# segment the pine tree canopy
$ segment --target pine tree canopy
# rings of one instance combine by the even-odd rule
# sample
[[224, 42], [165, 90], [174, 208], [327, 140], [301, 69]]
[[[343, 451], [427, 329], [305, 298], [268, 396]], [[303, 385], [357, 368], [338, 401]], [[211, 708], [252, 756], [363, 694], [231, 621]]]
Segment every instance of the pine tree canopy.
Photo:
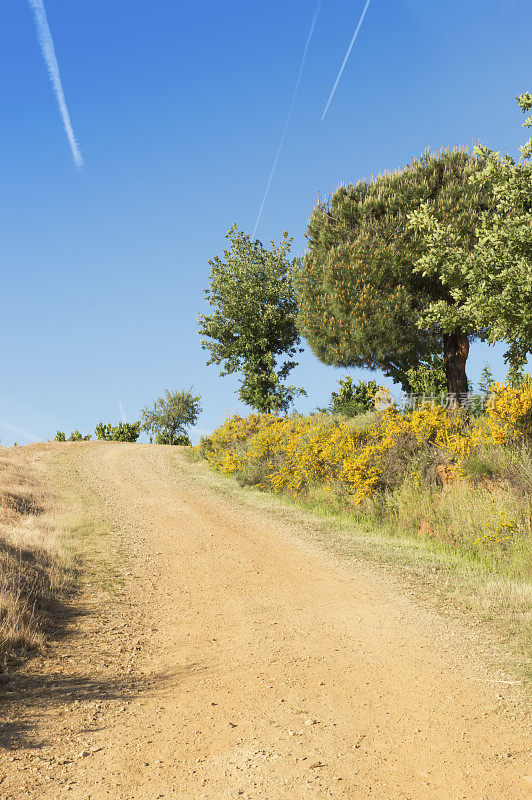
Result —
[[469, 179], [479, 167], [478, 159], [464, 149], [458, 148], [435, 155], [427, 152], [404, 169], [351, 185], [341, 185], [328, 200], [319, 202], [313, 210], [308, 227], [308, 250], [295, 275], [295, 284], [300, 308], [299, 327], [315, 354], [324, 362], [335, 366], [380, 368], [388, 376], [410, 390], [407, 372], [444, 354], [448, 389], [458, 394], [468, 390], [465, 366], [470, 340], [479, 334], [479, 330], [444, 329], [436, 322], [425, 328], [420, 327], [424, 309], [434, 302], [451, 299], [449, 290], [436, 275], [424, 275], [414, 269], [423, 251], [422, 237], [409, 225], [409, 215], [428, 201], [439, 219], [453, 218], [465, 246], [473, 242], [475, 226], [486, 202], [484, 190]]

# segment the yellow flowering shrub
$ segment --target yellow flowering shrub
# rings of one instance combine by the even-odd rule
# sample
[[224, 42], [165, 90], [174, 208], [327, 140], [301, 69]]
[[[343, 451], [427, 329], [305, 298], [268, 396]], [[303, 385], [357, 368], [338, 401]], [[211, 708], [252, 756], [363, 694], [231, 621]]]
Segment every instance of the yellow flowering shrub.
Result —
[[392, 408], [375, 415], [375, 421], [365, 427], [357, 428], [356, 421], [343, 420], [330, 415], [293, 416], [282, 417], [266, 414], [251, 414], [246, 417], [233, 415], [200, 445], [201, 453], [213, 467], [227, 474], [240, 473], [248, 468], [260, 468], [260, 486], [295, 496], [307, 493], [314, 486], [341, 497], [356, 505], [379, 492], [393, 489], [408, 480], [420, 485], [422, 477], [418, 461], [434, 465], [432, 482], [445, 471], [445, 482], [464, 476], [464, 467], [473, 449], [483, 443], [499, 445], [520, 439], [532, 430], [532, 385], [519, 390], [499, 384], [494, 384], [486, 416], [482, 421], [468, 423], [462, 415], [437, 405], [425, 406], [403, 413]]
[[532, 436], [532, 385], [529, 380], [523, 387], [519, 389], [496, 382], [492, 387], [487, 410], [487, 416], [492, 438], [495, 444], [501, 444]]
[[[471, 433], [461, 417], [438, 406], [417, 409], [407, 414], [402, 414], [394, 410], [390, 410], [381, 415], [373, 428], [369, 431], [365, 441], [360, 443], [350, 458], [344, 462], [340, 475], [343, 484], [353, 489], [355, 505], [378, 489], [391, 486], [412, 474], [410, 464], [412, 455], [422, 450], [431, 451], [436, 459], [454, 462], [458, 467], [469, 453], [471, 446]], [[408, 467], [408, 471], [401, 470], [401, 466]], [[391, 471], [391, 479], [385, 479]], [[397, 478], [393, 480], [394, 472]]]
[[207, 459], [212, 466], [227, 474], [231, 474], [241, 469], [243, 462], [240, 456], [246, 451], [248, 444], [260, 429], [273, 423], [277, 418], [271, 415], [261, 414], [251, 414], [244, 418], [237, 415], [230, 417], [207, 438], [201, 444], [202, 455]]
[[363, 430], [358, 430], [348, 423], [331, 417], [294, 415], [287, 417], [253, 414], [245, 418], [234, 415], [201, 444], [202, 453], [213, 467], [227, 474], [238, 472], [248, 464], [257, 463], [267, 464], [267, 483], [275, 492], [285, 491], [294, 496], [308, 491], [309, 487], [318, 484], [330, 492], [340, 492], [351, 497], [355, 505], [378, 490], [393, 484], [396, 476], [402, 480], [410, 469], [409, 460], [412, 453], [425, 448], [431, 449], [445, 460], [459, 464], [468, 455], [471, 445], [471, 433], [460, 416], [436, 406], [418, 409], [406, 414], [388, 410], [378, 415], [374, 424]]

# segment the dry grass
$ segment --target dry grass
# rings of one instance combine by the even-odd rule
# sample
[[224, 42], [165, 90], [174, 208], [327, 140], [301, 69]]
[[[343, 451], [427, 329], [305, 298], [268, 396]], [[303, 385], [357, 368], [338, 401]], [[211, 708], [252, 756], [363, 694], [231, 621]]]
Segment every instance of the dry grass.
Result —
[[59, 525], [53, 510], [47, 506], [42, 488], [38, 487], [33, 465], [31, 448], [0, 448], [0, 671], [23, 655], [43, 649], [47, 633], [53, 625], [72, 584], [72, 571], [68, 566], [58, 540]]

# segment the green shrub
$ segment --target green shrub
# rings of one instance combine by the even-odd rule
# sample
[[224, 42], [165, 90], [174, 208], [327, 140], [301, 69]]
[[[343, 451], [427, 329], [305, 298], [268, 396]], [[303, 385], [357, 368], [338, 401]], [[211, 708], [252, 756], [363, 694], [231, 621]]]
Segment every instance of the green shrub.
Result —
[[405, 372], [409, 387], [411, 393], [418, 396], [433, 397], [437, 398], [442, 396], [447, 397], [447, 385], [443, 358], [440, 356], [434, 356], [431, 363], [425, 364], [421, 363], [416, 367], [412, 367]]
[[329, 413], [338, 414], [348, 417], [354, 417], [358, 415], [370, 412], [375, 410], [375, 394], [380, 388], [375, 381], [371, 380], [367, 382], [361, 381], [354, 383], [353, 379], [350, 375], [346, 375], [345, 378], [338, 380], [339, 388], [338, 392], [333, 391], [331, 395], [331, 400], [327, 409], [319, 409], [322, 411], [328, 411]]
[[373, 410], [365, 413], [361, 413], [354, 417], [344, 417], [344, 415], [337, 415], [351, 432], [355, 432], [363, 434], [369, 431], [375, 424], [377, 420], [377, 413]]
[[82, 436], [80, 432], [76, 429], [71, 434], [68, 440], [69, 442], [82, 441], [87, 441], [91, 439], [92, 438], [90, 434], [85, 436]]
[[258, 460], [255, 462], [246, 463], [240, 471], [236, 473], [236, 481], [242, 486], [254, 486], [260, 488], [269, 488], [269, 483], [270, 473], [269, 464]]
[[102, 440], [126, 442], [136, 442], [140, 434], [140, 422], [133, 423], [119, 422], [117, 426], [112, 426], [111, 423], [105, 424], [101, 422], [96, 426], [95, 433], [98, 440]]
[[155, 444], [162, 445], [170, 445], [191, 446], [190, 438], [186, 434], [174, 435], [171, 443], [170, 438], [168, 433], [160, 433], [156, 435]]
[[58, 431], [57, 430], [56, 435], [54, 440], [60, 442], [65, 442], [66, 440], [66, 436], [64, 432], [62, 431]]
[[102, 422], [99, 422], [95, 429], [95, 435], [98, 440], [109, 440], [112, 438], [111, 433], [112, 429], [110, 423], [106, 425]]

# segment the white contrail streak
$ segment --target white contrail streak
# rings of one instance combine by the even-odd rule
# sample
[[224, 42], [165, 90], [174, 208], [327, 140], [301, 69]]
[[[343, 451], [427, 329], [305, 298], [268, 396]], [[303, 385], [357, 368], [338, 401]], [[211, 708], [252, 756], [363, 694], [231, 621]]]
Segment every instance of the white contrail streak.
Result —
[[266, 201], [269, 191], [276, 169], [292, 116], [294, 109], [302, 76], [310, 43], [313, 35], [321, 6], [322, 0], [318, 0], [317, 5], [306, 42], [300, 65], [299, 71], [293, 94], [291, 103], [284, 127], [277, 150], [261, 204], [253, 232], [251, 239], [254, 239]]
[[118, 401], [119, 410], [121, 415], [121, 418], [122, 422], [126, 423], [127, 421], [127, 417], [124, 411], [123, 406], [121, 401]]
[[42, 437], [40, 437], [35, 434], [17, 426], [14, 426], [7, 422], [3, 420], [0, 423], [0, 430], [5, 431], [18, 437], [24, 440], [34, 442], [38, 442], [42, 440]]
[[43, 57], [46, 63], [50, 79], [52, 84], [65, 130], [71, 149], [74, 162], [79, 169], [83, 166], [83, 159], [72, 126], [62, 86], [54, 45], [45, 10], [43, 0], [27, 0], [34, 12], [37, 31]]
[[366, 0], [366, 2], [355, 31], [346, 54], [336, 79], [322, 115], [322, 120], [323, 120], [327, 112], [336, 90], [350, 55], [352, 49], [362, 24], [371, 0]]

